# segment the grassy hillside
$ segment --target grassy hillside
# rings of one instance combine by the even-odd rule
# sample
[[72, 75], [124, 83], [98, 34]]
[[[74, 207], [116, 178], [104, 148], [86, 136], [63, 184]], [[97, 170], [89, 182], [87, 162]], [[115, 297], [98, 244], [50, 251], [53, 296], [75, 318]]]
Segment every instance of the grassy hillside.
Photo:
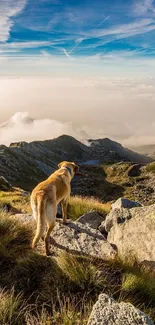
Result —
[[[155, 280], [152, 275], [142, 272], [136, 264], [131, 261], [105, 261], [97, 259], [72, 255], [64, 253], [54, 257], [47, 257], [41, 254], [39, 250], [34, 252], [31, 248], [31, 243], [34, 232], [32, 224], [24, 224], [13, 215], [18, 212], [26, 213], [31, 213], [30, 204], [30, 194], [18, 188], [13, 188], [9, 191], [0, 191], [0, 288], [0, 325], [86, 325], [93, 305], [97, 299], [99, 294], [104, 292], [112, 296], [118, 301], [129, 301], [147, 314], [155, 321]], [[74, 220], [84, 213], [93, 210], [97, 210], [100, 214], [105, 215], [109, 212], [112, 201], [122, 195], [134, 199], [136, 188], [140, 185], [137, 197], [144, 203], [150, 203], [153, 198], [149, 193], [149, 201], [145, 201], [146, 195], [142, 188], [148, 188], [148, 184], [152, 179], [154, 171], [154, 164], [144, 167], [141, 176], [129, 177], [129, 171], [132, 166], [131, 163], [123, 162], [118, 164], [103, 164], [99, 167], [89, 167], [89, 174], [76, 180], [76, 184], [73, 183], [73, 194], [77, 191], [80, 196], [72, 196], [69, 203], [68, 216]], [[84, 172], [88, 171], [87, 166], [83, 167]], [[91, 197], [93, 193], [100, 198]]]
[[33, 251], [30, 246], [34, 230], [31, 225], [23, 225], [19, 220], [12, 216], [1, 212], [0, 217], [0, 285], [1, 289], [0, 294], [0, 324], [5, 325], [28, 325], [32, 324], [41, 325], [86, 325], [92, 307], [98, 297], [99, 293], [104, 292], [110, 294], [117, 300], [129, 301], [152, 317], [155, 321], [155, 279], [146, 273], [141, 273], [138, 267], [117, 261], [107, 262], [96, 259], [81, 257], [75, 257], [66, 253], [61, 254], [55, 257], [47, 257]]
[[[83, 175], [74, 177], [72, 184], [72, 195], [68, 212], [70, 217], [76, 219], [82, 214], [94, 208], [101, 214], [104, 209], [103, 214], [108, 211], [112, 202], [122, 196], [133, 200], [137, 200], [146, 205], [154, 203], [155, 179], [154, 170], [155, 172], [155, 164], [153, 163], [147, 165], [142, 168], [139, 176], [130, 177], [129, 174], [133, 164], [129, 162], [120, 162], [122, 163], [110, 164], [102, 164], [99, 166], [81, 166], [80, 170]], [[8, 203], [19, 211], [30, 213], [29, 199], [30, 201], [30, 193], [18, 188], [13, 188], [9, 191], [0, 191], [0, 207], [5, 207]]]

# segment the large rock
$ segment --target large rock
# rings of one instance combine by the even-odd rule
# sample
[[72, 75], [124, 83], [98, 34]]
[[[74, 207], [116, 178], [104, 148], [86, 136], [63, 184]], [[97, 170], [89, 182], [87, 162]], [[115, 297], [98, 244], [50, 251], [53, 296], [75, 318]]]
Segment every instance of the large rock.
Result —
[[[117, 214], [118, 219], [118, 223], [122, 223], [125, 217], [127, 220], [131, 218], [131, 215], [129, 209], [131, 209], [135, 207], [139, 207], [143, 206], [138, 202], [129, 200], [130, 199], [124, 198], [120, 198], [112, 204], [110, 213], [106, 216], [106, 218], [101, 224], [99, 227], [100, 232], [102, 233], [109, 232], [112, 226], [113, 226], [113, 222], [115, 219]], [[125, 210], [126, 208], [126, 212]]]
[[[62, 223], [62, 219], [57, 219], [56, 225], [51, 233], [51, 252], [57, 253], [61, 251], [66, 251], [73, 254], [78, 255], [82, 255], [96, 257], [107, 260], [108, 259], [113, 259], [117, 253], [112, 246], [99, 231], [92, 228], [87, 225], [84, 225], [78, 222], [70, 222], [64, 226]], [[12, 217], [17, 218], [23, 223], [31, 224], [36, 230], [36, 222], [33, 216], [28, 214], [17, 214]], [[42, 253], [44, 249], [44, 242], [40, 240], [37, 249]]]
[[102, 222], [99, 228], [99, 229], [101, 232], [102, 233], [106, 232], [108, 233], [112, 227], [116, 219], [118, 224], [120, 223], [124, 223], [124, 221], [130, 219], [131, 217], [130, 209], [114, 209], [116, 210], [111, 210], [109, 214], [106, 217], [105, 221]]
[[105, 218], [95, 211], [91, 211], [91, 212], [85, 214], [81, 216], [77, 219], [77, 222], [79, 222], [86, 225], [86, 224], [95, 229], [99, 229], [98, 228], [101, 224]]
[[[118, 255], [125, 260], [129, 257], [130, 258], [136, 258], [137, 262], [148, 261], [155, 261], [155, 246], [154, 242], [155, 234], [155, 204], [150, 206], [141, 207], [130, 209], [120, 209], [122, 210], [117, 209], [111, 212], [111, 217], [109, 219], [109, 223], [106, 224], [105, 228], [109, 231], [107, 239], [110, 243], [115, 244], [118, 250]], [[112, 224], [110, 222], [112, 216]]]
[[131, 166], [130, 166], [128, 170], [128, 172], [127, 172], [129, 177], [137, 177], [141, 175], [141, 170], [139, 169], [143, 166], [140, 164], [135, 164]]
[[119, 198], [117, 201], [112, 204], [112, 208], [113, 210], [116, 209], [128, 208], [129, 209], [136, 207], [138, 207], [142, 206], [139, 202], [128, 200], [130, 199], [124, 198]]
[[84, 225], [78, 222], [71, 222], [65, 225], [64, 225], [59, 221], [54, 228], [51, 234], [52, 239], [52, 243], [51, 250], [52, 251], [56, 252], [64, 250], [71, 253], [80, 255], [91, 256], [100, 258], [105, 259], [110, 259], [116, 257], [116, 252], [110, 244], [106, 240], [99, 231], [92, 228], [87, 225]]
[[13, 216], [23, 223], [29, 223], [33, 225], [34, 227], [36, 224], [35, 218], [30, 214], [26, 213], [25, 213], [17, 213]]
[[98, 300], [94, 306], [87, 325], [154, 325], [153, 321], [145, 314], [138, 309], [133, 306], [132, 304], [123, 302], [118, 303], [107, 295], [105, 294], [101, 294]]

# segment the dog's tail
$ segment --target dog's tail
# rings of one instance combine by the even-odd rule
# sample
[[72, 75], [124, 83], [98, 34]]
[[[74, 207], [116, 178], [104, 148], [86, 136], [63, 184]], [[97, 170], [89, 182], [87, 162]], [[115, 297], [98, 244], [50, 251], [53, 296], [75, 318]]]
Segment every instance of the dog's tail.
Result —
[[41, 237], [43, 237], [44, 232], [46, 223], [46, 197], [45, 199], [44, 195], [38, 195], [34, 204], [35, 206], [35, 208], [33, 208], [33, 212], [35, 209], [36, 215], [37, 229], [32, 244], [33, 249], [37, 244]]

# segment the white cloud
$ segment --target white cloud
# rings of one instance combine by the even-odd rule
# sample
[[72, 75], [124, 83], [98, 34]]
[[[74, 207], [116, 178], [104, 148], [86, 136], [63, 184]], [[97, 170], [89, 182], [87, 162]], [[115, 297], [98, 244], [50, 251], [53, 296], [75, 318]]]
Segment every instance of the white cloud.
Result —
[[13, 18], [21, 12], [24, 8], [27, 0], [15, 0], [17, 1], [11, 0], [1, 0], [0, 3], [0, 42], [4, 42], [8, 40], [9, 39], [11, 27], [12, 27], [14, 23]]
[[142, 16], [155, 11], [154, 2], [154, 0], [138, 0], [140, 1], [136, 1], [133, 7], [133, 13], [137, 16]]
[[82, 139], [84, 134], [85, 134], [83, 129], [76, 128], [71, 122], [62, 122], [48, 118], [34, 119], [29, 116], [27, 112], [17, 112], [5, 123], [0, 127], [0, 133], [1, 143], [8, 145], [12, 142], [20, 141], [25, 140], [23, 141], [43, 140], [53, 138], [63, 134], [68, 134], [73, 136], [78, 139]]
[[155, 143], [155, 137], [154, 133], [155, 125], [155, 112], [154, 108], [155, 102], [155, 78], [105, 78], [101, 77], [91, 78], [26, 78], [0, 78], [0, 84], [1, 94], [0, 98], [1, 124], [8, 120], [7, 127], [0, 128], [0, 143], [8, 144], [13, 141], [29, 141], [53, 138], [65, 133], [73, 136], [81, 140], [84, 138], [95, 138], [108, 137], [118, 141], [127, 146], [148, 143]]
[[19, 50], [21, 49], [32, 48], [36, 48], [44, 46], [48, 46], [52, 45], [52, 42], [50, 41], [26, 41], [24, 42], [13, 42], [0, 44], [0, 49], [4, 50], [19, 49]]
[[52, 56], [49, 52], [45, 50], [41, 50], [40, 52], [44, 58], [48, 58], [47, 59], [52, 57]]
[[119, 38], [123, 38], [135, 35], [144, 33], [155, 29], [155, 25], [154, 20], [150, 19], [142, 19], [142, 20], [131, 23], [119, 25], [116, 25], [116, 26], [104, 29], [98, 29], [88, 32], [88, 35], [92, 37], [102, 37], [106, 36], [115, 35]]

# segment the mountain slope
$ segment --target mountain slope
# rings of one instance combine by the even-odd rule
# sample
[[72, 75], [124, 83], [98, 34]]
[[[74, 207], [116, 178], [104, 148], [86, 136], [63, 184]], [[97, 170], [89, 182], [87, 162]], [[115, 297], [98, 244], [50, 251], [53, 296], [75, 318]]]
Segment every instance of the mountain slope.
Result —
[[89, 140], [89, 147], [83, 144], [70, 136], [63, 135], [55, 139], [43, 141], [36, 141], [29, 143], [23, 142], [13, 143], [8, 147], [1, 145], [0, 148], [0, 175], [4, 176], [10, 182], [15, 186], [19, 186], [26, 190], [31, 190], [33, 186], [45, 178], [56, 169], [59, 162], [65, 160], [74, 161], [80, 164], [89, 164], [90, 161], [94, 161], [98, 164], [105, 162], [109, 162], [130, 161], [140, 163], [146, 163], [152, 161], [150, 158], [140, 155], [122, 147], [121, 145], [109, 139]]
[[151, 144], [153, 145], [146, 145], [134, 147], [131, 147], [131, 150], [135, 150], [137, 152], [142, 155], [146, 155], [148, 157], [153, 158], [151, 159], [155, 160], [155, 144]]
[[[151, 158], [136, 152], [123, 147], [121, 144], [111, 140], [107, 138], [103, 138], [105, 139], [89, 140], [90, 146], [90, 147], [94, 149], [94, 151], [98, 151], [103, 158], [104, 158], [104, 153], [106, 158], [107, 155], [109, 159], [110, 157], [110, 162], [115, 160], [116, 161], [121, 159], [124, 161], [129, 161], [137, 163], [146, 163], [151, 162], [152, 159]], [[105, 151], [102, 153], [103, 149]]]

